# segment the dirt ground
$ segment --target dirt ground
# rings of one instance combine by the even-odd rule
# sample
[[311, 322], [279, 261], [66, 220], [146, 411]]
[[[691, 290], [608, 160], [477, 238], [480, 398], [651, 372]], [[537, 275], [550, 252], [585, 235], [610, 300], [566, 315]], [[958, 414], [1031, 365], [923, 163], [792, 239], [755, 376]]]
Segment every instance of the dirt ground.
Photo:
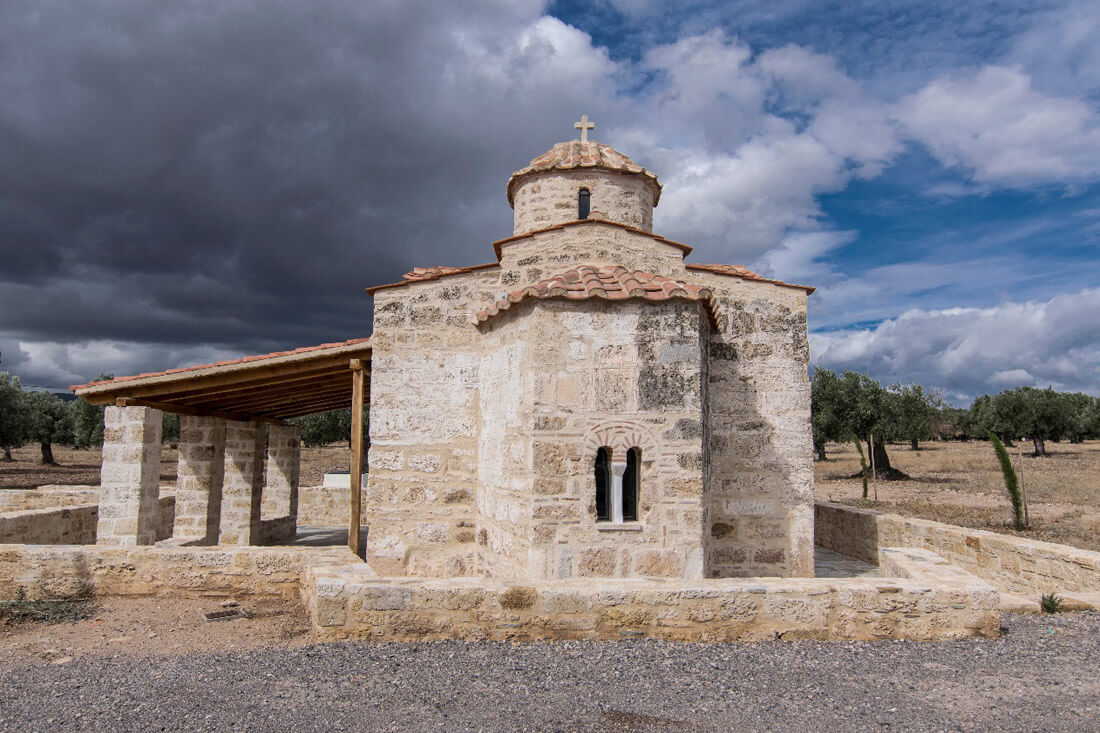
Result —
[[[906, 443], [888, 446], [892, 464], [912, 477], [910, 481], [879, 481], [871, 483], [872, 506], [900, 514], [1004, 532], [1100, 551], [1100, 441], [1088, 441], [1082, 444], [1048, 443], [1049, 457], [1033, 458], [1028, 455], [1030, 444], [1009, 450], [1019, 468], [1029, 502], [1031, 530], [1016, 533], [1010, 529], [1011, 512], [999, 465], [988, 442], [922, 443], [920, 451], [912, 451]], [[53, 451], [60, 466], [41, 466], [39, 448], [32, 445], [14, 451], [16, 462], [0, 464], [0, 489], [34, 488], [44, 484], [98, 484], [100, 456], [97, 449], [79, 450], [57, 447]], [[860, 469], [854, 446], [833, 444], [827, 447], [828, 461], [815, 463], [815, 491], [818, 498], [862, 505], [860, 480], [851, 477]], [[348, 471], [349, 451], [345, 444], [306, 449], [302, 452], [301, 485], [319, 485], [325, 472]], [[176, 482], [176, 450], [167, 444], [162, 453], [162, 483], [168, 487]]]
[[252, 618], [207, 622], [201, 617], [206, 613], [226, 610], [222, 605], [224, 597], [202, 598], [146, 597], [110, 597], [93, 600], [93, 614], [81, 621], [54, 623], [36, 622], [14, 623], [0, 621], [0, 668], [8, 663], [34, 661], [43, 664], [66, 664], [76, 658], [87, 656], [143, 656], [174, 655], [205, 651], [241, 651], [274, 646], [289, 648], [314, 642], [305, 611], [300, 603], [275, 599], [242, 599], [239, 606], [252, 612]]
[[1019, 532], [1011, 530], [1011, 507], [998, 463], [991, 446], [985, 442], [922, 442], [920, 451], [912, 451], [907, 444], [887, 447], [892, 466], [910, 474], [911, 481], [875, 481], [870, 484], [871, 502], [861, 501], [861, 480], [850, 477], [859, 472], [859, 460], [853, 445], [830, 444], [827, 448], [828, 461], [815, 463], [815, 493], [818, 499], [871, 506], [904, 515], [996, 531], [1100, 551], [1100, 441], [1088, 441], [1080, 445], [1047, 442], [1048, 457], [1029, 457], [1030, 443], [1009, 449], [1028, 499], [1031, 529]]

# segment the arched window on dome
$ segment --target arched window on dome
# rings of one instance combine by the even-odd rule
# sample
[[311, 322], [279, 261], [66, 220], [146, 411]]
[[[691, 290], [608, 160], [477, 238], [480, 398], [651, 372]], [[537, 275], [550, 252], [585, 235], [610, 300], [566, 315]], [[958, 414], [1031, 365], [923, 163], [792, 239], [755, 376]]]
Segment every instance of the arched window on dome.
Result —
[[583, 220], [589, 218], [590, 213], [591, 199], [590, 191], [586, 188], [582, 188], [579, 192], [578, 199], [578, 220]]

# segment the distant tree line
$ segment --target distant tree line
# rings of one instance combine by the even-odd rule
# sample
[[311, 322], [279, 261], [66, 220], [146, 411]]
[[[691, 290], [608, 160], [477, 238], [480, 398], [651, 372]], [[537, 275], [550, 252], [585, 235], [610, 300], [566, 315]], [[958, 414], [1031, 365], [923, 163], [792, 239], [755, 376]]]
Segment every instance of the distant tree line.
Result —
[[[59, 445], [82, 449], [102, 445], [104, 429], [104, 407], [92, 405], [81, 398], [65, 400], [49, 392], [28, 392], [23, 390], [19, 378], [0, 371], [0, 461], [13, 461], [12, 450], [33, 442], [40, 445], [42, 464], [56, 465], [52, 446]], [[308, 447], [350, 440], [351, 424], [351, 409], [347, 408], [291, 420], [302, 427], [302, 442]], [[179, 415], [164, 413], [161, 438], [168, 443], [179, 441]], [[109, 374], [101, 374], [97, 380], [114, 378]]]
[[[0, 371], [0, 447], [4, 451], [1, 460], [12, 461], [11, 450], [29, 443], [37, 443], [41, 450], [41, 463], [56, 464], [53, 454], [53, 445], [60, 445], [83, 448], [99, 445], [103, 442], [103, 408], [91, 405], [81, 399], [65, 400], [49, 392], [27, 392], [23, 390], [19, 378]], [[99, 376], [109, 379], [111, 375]]]
[[[324, 446], [333, 443], [342, 442], [350, 444], [352, 419], [350, 407], [293, 419], [289, 421], [300, 426], [301, 430], [302, 443], [308, 447]], [[368, 423], [367, 411], [364, 409], [364, 442], [366, 442], [369, 431], [366, 427]]]
[[[916, 384], [883, 386], [863, 373], [847, 371], [842, 374], [820, 368], [813, 371], [811, 396], [813, 444], [818, 460], [826, 460], [826, 444], [858, 442], [866, 448], [867, 459], [879, 478], [900, 478], [905, 476], [891, 467], [886, 445], [906, 441], [912, 450], [919, 450], [922, 440], [985, 440], [991, 431], [1009, 446], [1022, 439], [1033, 442], [1033, 456], [1046, 456], [1046, 441], [1075, 441], [1100, 438], [1100, 399], [1087, 394], [1023, 387], [977, 398], [969, 408], [950, 407], [940, 396]], [[67, 401], [47, 392], [24, 392], [18, 378], [0, 371], [0, 460], [11, 461], [11, 450], [33, 442], [40, 446], [42, 463], [54, 464], [53, 445], [87, 448], [103, 444], [104, 408], [79, 399]], [[303, 444], [310, 447], [350, 441], [351, 410], [346, 408], [290, 420], [301, 427]], [[165, 413], [162, 439], [171, 443], [179, 438], [179, 416]], [[110, 379], [113, 375], [103, 374], [97, 379]]]
[[862, 373], [847, 371], [842, 374], [819, 368], [813, 372], [811, 401], [813, 442], [817, 459], [826, 460], [826, 443], [858, 441], [867, 446], [877, 477], [896, 478], [903, 476], [890, 466], [886, 444], [907, 442], [912, 450], [919, 450], [921, 440], [985, 440], [992, 431], [1008, 446], [1021, 439], [1033, 442], [1033, 456], [1046, 456], [1046, 441], [1078, 442], [1100, 437], [1100, 398], [1081, 393], [1058, 392], [1050, 388], [1021, 387], [977, 398], [968, 409], [948, 406], [940, 396], [916, 384], [884, 386]]

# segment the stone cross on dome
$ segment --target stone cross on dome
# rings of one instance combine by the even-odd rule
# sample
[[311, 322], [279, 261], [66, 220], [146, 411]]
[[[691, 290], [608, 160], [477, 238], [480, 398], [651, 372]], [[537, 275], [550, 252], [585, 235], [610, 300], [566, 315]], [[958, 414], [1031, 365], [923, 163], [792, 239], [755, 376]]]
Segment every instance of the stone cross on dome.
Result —
[[584, 143], [588, 142], [588, 129], [594, 129], [595, 125], [594, 123], [589, 121], [586, 114], [584, 114], [579, 122], [574, 123], [574, 129], [581, 129], [581, 142]]

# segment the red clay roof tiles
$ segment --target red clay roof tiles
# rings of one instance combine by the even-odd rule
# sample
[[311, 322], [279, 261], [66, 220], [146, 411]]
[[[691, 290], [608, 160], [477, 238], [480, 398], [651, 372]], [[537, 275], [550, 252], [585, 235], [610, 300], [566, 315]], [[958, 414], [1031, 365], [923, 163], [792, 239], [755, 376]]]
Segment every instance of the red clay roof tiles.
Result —
[[171, 369], [158, 372], [152, 372], [119, 377], [109, 380], [94, 381], [86, 384], [70, 386], [70, 390], [74, 391], [90, 387], [118, 383], [123, 383], [135, 380], [218, 367], [288, 356], [327, 349], [331, 349], [359, 344], [369, 344], [371, 338], [367, 337], [339, 342], [333, 342], [290, 350], [243, 357], [238, 359], [221, 361], [212, 363]]
[[717, 309], [710, 290], [704, 287], [654, 274], [629, 270], [621, 266], [614, 266], [603, 269], [592, 266], [582, 266], [563, 273], [547, 278], [505, 295], [488, 309], [478, 312], [474, 318], [474, 323], [482, 323], [514, 305], [528, 298], [564, 298], [574, 300], [597, 298], [612, 300], [641, 299], [652, 301], [665, 301], [673, 299], [681, 299], [701, 303], [713, 326], [718, 322]]
[[656, 174], [636, 164], [628, 157], [608, 146], [594, 141], [581, 141], [577, 139], [556, 144], [547, 152], [533, 159], [528, 166], [513, 173], [507, 185], [507, 196], [510, 205], [514, 205], [514, 189], [524, 179], [532, 175], [557, 170], [567, 170], [581, 168], [598, 168], [622, 174], [641, 176], [649, 182], [654, 192], [654, 207], [658, 203], [662, 186], [658, 181]]
[[780, 286], [804, 290], [808, 294], [812, 294], [817, 288], [810, 286], [793, 284], [763, 277], [739, 265], [717, 264], [685, 264], [686, 269], [710, 272], [716, 274], [737, 277], [748, 280], [763, 282]]
[[412, 283], [436, 280], [448, 276], [467, 273], [484, 269], [499, 267], [499, 263], [495, 262], [478, 265], [462, 267], [437, 266], [424, 268], [418, 267], [403, 275], [403, 280], [399, 282], [380, 285], [367, 288], [366, 293], [373, 295], [375, 291], [408, 285]]

